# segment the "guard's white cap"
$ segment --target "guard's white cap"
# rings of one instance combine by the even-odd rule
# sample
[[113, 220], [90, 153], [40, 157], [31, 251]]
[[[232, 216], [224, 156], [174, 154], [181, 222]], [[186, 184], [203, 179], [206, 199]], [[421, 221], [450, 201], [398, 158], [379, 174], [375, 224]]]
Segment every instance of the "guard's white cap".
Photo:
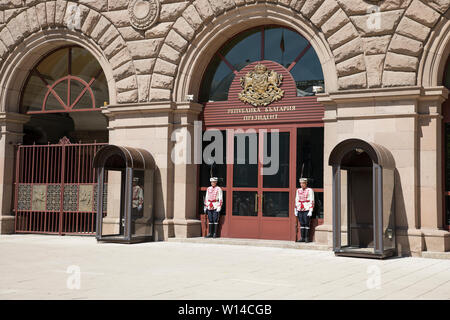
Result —
[[211, 177], [210, 180], [210, 182], [217, 182], [218, 180], [218, 178], [216, 177]]
[[299, 179], [300, 183], [302, 182], [306, 182], [307, 184], [308, 180], [307, 178], [301, 178]]
[[133, 177], [133, 182], [138, 182], [139, 180], [139, 178], [137, 177]]

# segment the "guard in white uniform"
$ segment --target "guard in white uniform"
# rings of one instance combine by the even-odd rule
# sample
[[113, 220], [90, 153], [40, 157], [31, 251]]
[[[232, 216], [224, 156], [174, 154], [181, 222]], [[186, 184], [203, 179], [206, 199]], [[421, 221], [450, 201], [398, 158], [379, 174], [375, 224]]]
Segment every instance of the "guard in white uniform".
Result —
[[314, 208], [314, 191], [310, 188], [307, 187], [307, 178], [301, 178], [300, 181], [301, 188], [297, 189], [296, 193], [295, 204], [295, 214], [298, 218], [299, 222], [301, 226], [301, 239], [296, 242], [309, 242], [310, 219]]
[[223, 196], [222, 189], [217, 185], [218, 177], [213, 177], [210, 179], [211, 185], [207, 190], [204, 202], [204, 212], [208, 215], [209, 227], [209, 234], [205, 237], [210, 237], [217, 238], [217, 233], [220, 214], [221, 209], [223, 201]]

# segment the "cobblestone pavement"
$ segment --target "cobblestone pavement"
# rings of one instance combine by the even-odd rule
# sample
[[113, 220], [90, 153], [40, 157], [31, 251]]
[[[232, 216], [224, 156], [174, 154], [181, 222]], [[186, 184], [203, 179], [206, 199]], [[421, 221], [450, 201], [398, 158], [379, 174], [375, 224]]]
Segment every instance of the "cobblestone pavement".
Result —
[[450, 260], [415, 258], [395, 258], [382, 261], [378, 260], [338, 257], [329, 251], [325, 251], [203, 243], [159, 242], [129, 245], [97, 243], [93, 237], [66, 237], [38, 235], [1, 235], [0, 240], [0, 299], [303, 299], [450, 299]]

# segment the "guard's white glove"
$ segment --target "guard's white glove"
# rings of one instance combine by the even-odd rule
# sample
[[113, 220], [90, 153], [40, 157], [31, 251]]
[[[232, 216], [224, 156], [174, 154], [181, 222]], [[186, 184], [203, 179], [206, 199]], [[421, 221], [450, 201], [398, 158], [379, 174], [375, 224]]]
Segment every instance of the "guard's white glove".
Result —
[[313, 213], [312, 209], [310, 209], [307, 216], [310, 217], [312, 216], [312, 211]]
[[203, 213], [206, 213], [207, 209], [205, 206], [203, 211], [205, 212]]
[[219, 213], [220, 213], [221, 209], [220, 205], [218, 208], [217, 206], [216, 212]]
[[296, 209], [294, 209], [294, 213], [296, 217], [298, 214]]
[[142, 205], [139, 205], [138, 207], [138, 211], [141, 211], [142, 209]]

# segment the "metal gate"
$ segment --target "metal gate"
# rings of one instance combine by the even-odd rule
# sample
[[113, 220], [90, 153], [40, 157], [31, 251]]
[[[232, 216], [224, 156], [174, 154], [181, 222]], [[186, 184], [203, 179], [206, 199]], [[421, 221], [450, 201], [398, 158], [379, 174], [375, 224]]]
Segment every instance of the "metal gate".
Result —
[[[15, 216], [15, 232], [20, 233], [73, 234], [94, 235], [96, 228], [97, 176], [92, 164], [93, 158], [98, 149], [105, 144], [101, 143], [83, 144], [72, 144], [65, 136], [57, 145], [24, 145], [18, 147], [16, 157], [15, 190], [14, 206]], [[104, 207], [106, 209], [106, 187], [103, 195]]]

